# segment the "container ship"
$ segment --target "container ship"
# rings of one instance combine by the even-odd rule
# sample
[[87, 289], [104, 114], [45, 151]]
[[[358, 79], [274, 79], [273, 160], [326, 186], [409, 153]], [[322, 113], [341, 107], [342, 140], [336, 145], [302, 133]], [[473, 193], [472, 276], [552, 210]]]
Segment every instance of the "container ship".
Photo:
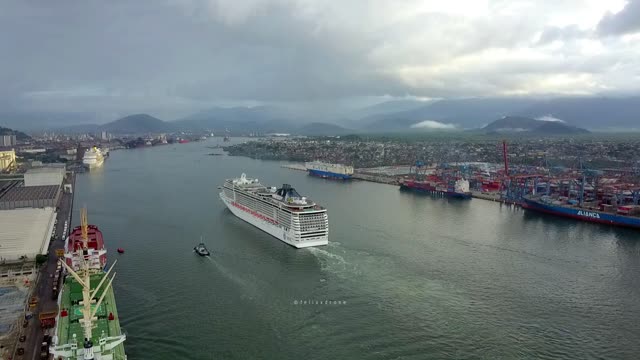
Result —
[[525, 209], [590, 222], [640, 229], [640, 206], [631, 204], [627, 205], [592, 204], [580, 206], [578, 201], [561, 198], [554, 198], [546, 196], [524, 196], [520, 205]]
[[469, 187], [469, 182], [465, 179], [450, 180], [446, 181], [435, 176], [431, 175], [424, 180], [405, 180], [400, 185], [400, 189], [403, 190], [413, 191], [448, 197], [464, 199], [471, 199], [472, 197]]
[[101, 167], [104, 161], [104, 156], [101, 150], [95, 146], [85, 151], [83, 158], [83, 164], [90, 169]]
[[310, 175], [326, 178], [346, 180], [351, 179], [353, 175], [354, 171], [352, 166], [347, 166], [340, 164], [333, 164], [317, 161], [305, 163], [306, 169]]
[[301, 248], [324, 245], [328, 245], [328, 223], [327, 210], [309, 199], [298, 194], [296, 190], [286, 183], [280, 188], [262, 186], [258, 180], [249, 178], [243, 173], [240, 178], [226, 180], [219, 195], [221, 199], [232, 213], [236, 216], [288, 244], [297, 248]]
[[102, 242], [102, 234], [96, 226], [87, 224], [86, 210], [82, 209], [81, 226], [76, 228], [68, 238], [65, 248], [65, 261], [59, 261], [67, 273], [58, 297], [59, 312], [53, 340], [49, 350], [55, 359], [83, 359], [104, 360], [127, 359], [123, 343], [127, 339], [120, 326], [112, 284], [116, 274], [112, 274], [113, 266], [105, 272], [106, 251]]

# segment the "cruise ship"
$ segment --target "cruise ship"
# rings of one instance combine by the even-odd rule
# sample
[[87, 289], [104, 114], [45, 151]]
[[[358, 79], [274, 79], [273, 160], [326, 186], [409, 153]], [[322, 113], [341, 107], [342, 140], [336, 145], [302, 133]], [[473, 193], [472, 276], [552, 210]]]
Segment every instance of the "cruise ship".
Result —
[[120, 326], [112, 285], [115, 275], [112, 271], [115, 261], [109, 270], [105, 270], [106, 252], [102, 243], [102, 234], [96, 226], [87, 224], [86, 210], [84, 208], [81, 215], [81, 226], [76, 228], [68, 238], [64, 256], [68, 261], [60, 260], [59, 264], [63, 266], [67, 274], [58, 297], [59, 311], [57, 318], [53, 340], [49, 350], [54, 359], [82, 360], [104, 360], [127, 359], [123, 343], [127, 339]]
[[297, 248], [301, 248], [324, 245], [328, 245], [328, 219], [326, 209], [318, 205], [309, 199], [300, 195], [290, 185], [285, 184], [280, 188], [262, 186], [258, 180], [249, 178], [243, 173], [240, 178], [226, 180], [219, 195], [221, 199], [234, 215], [288, 244]]
[[83, 159], [83, 164], [90, 169], [96, 168], [102, 166], [104, 160], [104, 156], [101, 150], [95, 146], [86, 150]]
[[318, 161], [304, 163], [309, 174], [325, 178], [340, 179], [346, 180], [352, 178], [354, 171], [353, 167], [340, 164], [334, 164], [326, 163]]

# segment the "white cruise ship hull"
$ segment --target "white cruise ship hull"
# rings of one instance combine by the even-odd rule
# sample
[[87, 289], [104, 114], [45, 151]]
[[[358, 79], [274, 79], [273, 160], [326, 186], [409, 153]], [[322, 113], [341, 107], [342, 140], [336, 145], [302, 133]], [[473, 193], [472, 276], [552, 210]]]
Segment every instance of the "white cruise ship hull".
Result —
[[102, 166], [104, 162], [104, 160], [100, 161], [83, 161], [83, 163], [86, 167], [90, 169], [94, 169]]
[[328, 235], [320, 236], [313, 238], [308, 238], [303, 241], [300, 241], [300, 235], [291, 230], [287, 230], [280, 226], [264, 219], [263, 219], [250, 210], [236, 203], [231, 199], [227, 198], [223, 191], [219, 195], [221, 199], [232, 213], [239, 218], [260, 229], [278, 239], [294, 247], [299, 248], [327, 245], [328, 243]]

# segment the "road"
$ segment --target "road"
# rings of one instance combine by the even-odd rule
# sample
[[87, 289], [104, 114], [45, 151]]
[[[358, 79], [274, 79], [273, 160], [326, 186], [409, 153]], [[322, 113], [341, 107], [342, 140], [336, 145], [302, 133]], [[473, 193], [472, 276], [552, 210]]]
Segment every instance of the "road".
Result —
[[[68, 227], [71, 228], [71, 217], [73, 202], [73, 194], [63, 192], [59, 202], [59, 210], [57, 213], [57, 225], [55, 231], [56, 239], [50, 242], [48, 253], [48, 259], [47, 263], [41, 266], [37, 280], [34, 295], [39, 298], [38, 304], [33, 312], [34, 316], [29, 322], [28, 328], [25, 329], [26, 341], [23, 343], [19, 343], [19, 347], [24, 347], [24, 354], [21, 356], [14, 356], [14, 359], [39, 359], [40, 349], [43, 339], [44, 333], [40, 327], [38, 316], [39, 312], [55, 309], [57, 305], [57, 299], [52, 299], [53, 279], [53, 275], [55, 272], [57, 260], [56, 249], [64, 248], [64, 239], [68, 234], [64, 234], [65, 222], [68, 222]], [[75, 174], [71, 178], [72, 185], [75, 192]]]

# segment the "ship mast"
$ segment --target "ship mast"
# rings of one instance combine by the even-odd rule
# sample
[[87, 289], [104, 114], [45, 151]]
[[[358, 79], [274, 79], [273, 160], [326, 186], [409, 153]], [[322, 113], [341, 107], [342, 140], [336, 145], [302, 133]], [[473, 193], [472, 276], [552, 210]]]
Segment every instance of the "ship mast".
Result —
[[87, 250], [88, 248], [88, 226], [87, 213], [86, 208], [82, 208], [81, 213], [81, 228], [82, 234], [83, 250]]

